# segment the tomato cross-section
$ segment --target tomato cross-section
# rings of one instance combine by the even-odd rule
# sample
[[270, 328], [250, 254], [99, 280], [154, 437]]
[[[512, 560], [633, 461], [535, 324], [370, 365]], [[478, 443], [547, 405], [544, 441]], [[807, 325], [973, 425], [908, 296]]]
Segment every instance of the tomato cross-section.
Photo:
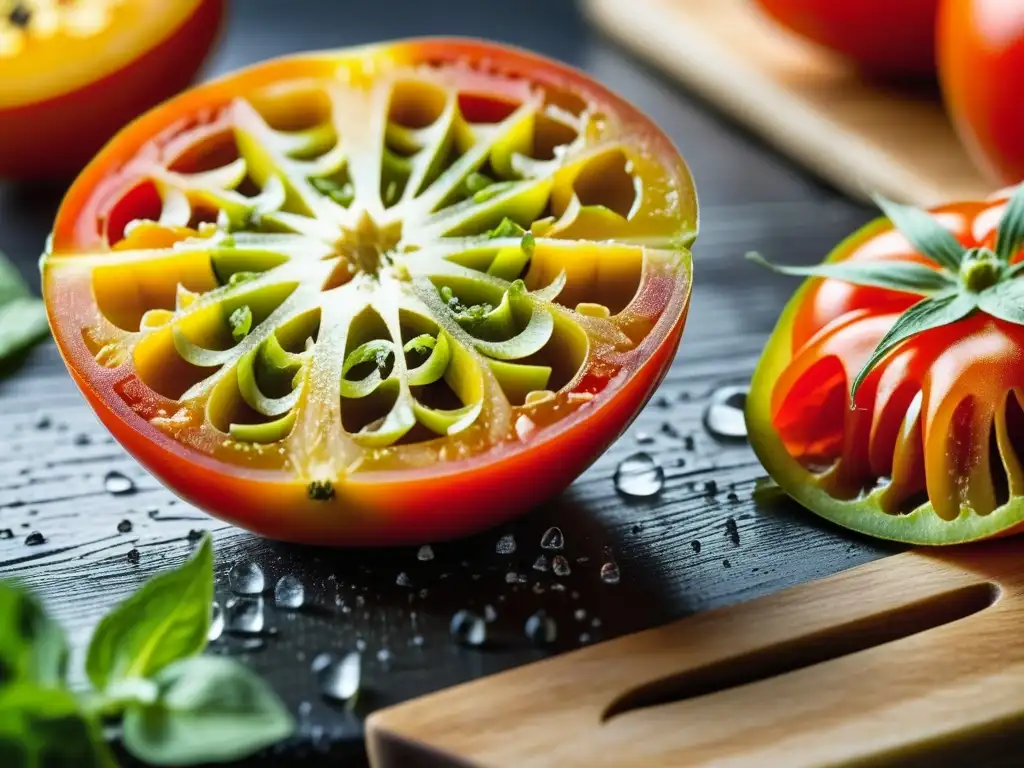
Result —
[[73, 376], [105, 425], [137, 459], [179, 495], [218, 516], [272, 538], [326, 544], [414, 543], [461, 535], [505, 520], [567, 487], [633, 419], [671, 364], [686, 319], [691, 277], [689, 248], [697, 232], [696, 198], [689, 173], [666, 137], [628, 104], [576, 71], [527, 53], [471, 41], [422, 40], [274, 60], [190, 91], [148, 114], [120, 134], [87, 168], [64, 200], [43, 265], [44, 294], [55, 336]]

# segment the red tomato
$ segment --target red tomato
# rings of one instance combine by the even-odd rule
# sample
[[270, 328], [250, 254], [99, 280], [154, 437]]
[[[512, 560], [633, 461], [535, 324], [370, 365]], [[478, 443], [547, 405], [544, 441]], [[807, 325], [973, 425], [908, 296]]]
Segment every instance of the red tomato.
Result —
[[225, 519], [273, 538], [324, 544], [425, 543], [494, 525], [561, 491], [625, 429], [665, 374], [680, 339], [691, 290], [689, 246], [696, 234], [696, 200], [689, 172], [665, 136], [635, 109], [577, 71], [531, 54], [481, 42], [426, 40], [283, 58], [194, 89], [143, 116], [115, 138], [78, 178], [63, 203], [42, 265], [44, 294], [54, 335], [73, 376], [105, 425], [137, 459], [179, 495]]
[[[860, 265], [885, 261], [920, 264], [943, 273], [944, 287], [917, 295], [888, 288], [855, 286], [832, 278], [810, 277], [789, 303], [765, 349], [748, 396], [747, 420], [752, 444], [772, 478], [790, 495], [821, 516], [869, 535], [919, 544], [952, 544], [1006, 534], [1024, 526], [1024, 388], [1024, 325], [1006, 320], [1006, 308], [992, 315], [984, 299], [990, 288], [1005, 291], [1010, 314], [1018, 316], [1013, 292], [1024, 290], [1009, 265], [1021, 261], [1019, 248], [1008, 261], [1000, 257], [992, 282], [974, 286], [963, 266], [955, 275], [921, 253], [884, 218], [871, 223], [840, 244], [827, 259], [827, 265]], [[911, 335], [878, 360], [850, 401], [851, 384], [903, 312], [944, 290], [972, 297], [972, 308], [952, 322]], [[931, 213], [967, 250], [981, 248], [995, 260], [998, 227], [1008, 209], [1005, 195], [989, 201], [946, 205]]]
[[1024, 107], [1020, 95], [1021, 76], [1024, 71], [1024, 3], [1007, 0], [943, 0], [940, 10], [937, 35], [940, 77], [945, 101], [961, 138], [978, 165], [995, 179], [1007, 183], [1014, 183], [1024, 179]]
[[858, 64], [864, 71], [877, 75], [904, 77], [932, 77], [935, 71], [934, 29], [938, 0], [755, 0], [771, 17], [798, 35], [834, 51]]
[[188, 85], [214, 42], [223, 16], [224, 0], [80, 0], [70, 3], [11, 2], [0, 24], [0, 176], [31, 178], [69, 175], [79, 171], [114, 133], [138, 115]]

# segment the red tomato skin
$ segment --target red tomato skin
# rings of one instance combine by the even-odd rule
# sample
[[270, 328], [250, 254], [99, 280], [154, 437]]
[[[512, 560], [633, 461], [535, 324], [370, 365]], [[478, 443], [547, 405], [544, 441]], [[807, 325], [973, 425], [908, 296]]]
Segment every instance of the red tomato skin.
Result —
[[1024, 103], [1021, 99], [1020, 90], [1024, 68], [1024, 3], [1004, 0], [942, 0], [937, 31], [939, 71], [944, 100], [962, 141], [979, 167], [997, 181], [1011, 184], [1024, 180]]
[[934, 26], [939, 0], [756, 0], [757, 4], [771, 17], [798, 35], [854, 61], [862, 70], [873, 75], [910, 78], [933, 77], [935, 72]]
[[216, 40], [224, 14], [225, 0], [203, 0], [189, 18], [165, 38], [126, 66], [85, 86], [46, 100], [0, 110], [0, 177], [24, 180], [67, 177], [82, 169], [97, 151], [120, 129], [142, 113], [188, 86]]

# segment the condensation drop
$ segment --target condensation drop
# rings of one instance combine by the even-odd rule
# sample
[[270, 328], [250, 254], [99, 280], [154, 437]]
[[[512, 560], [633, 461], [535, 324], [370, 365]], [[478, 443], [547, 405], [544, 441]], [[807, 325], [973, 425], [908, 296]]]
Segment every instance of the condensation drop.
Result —
[[705, 428], [712, 437], [724, 440], [737, 440], [746, 439], [747, 433], [744, 412], [747, 393], [747, 387], [731, 386], [717, 389], [712, 393], [711, 401], [705, 409], [703, 420]]
[[305, 589], [303, 584], [296, 576], [288, 574], [280, 578], [276, 584], [274, 592], [275, 605], [282, 608], [291, 609], [299, 609], [304, 605], [305, 599]]
[[453, 615], [450, 625], [450, 634], [455, 641], [462, 645], [472, 647], [479, 647], [486, 641], [487, 631], [486, 623], [482, 617], [467, 610], [460, 610]]
[[614, 480], [616, 489], [625, 496], [641, 498], [654, 496], [662, 490], [664, 483], [664, 471], [649, 454], [641, 452], [633, 454], [622, 461], [618, 466], [615, 473]]
[[428, 544], [420, 547], [417, 553], [417, 559], [420, 561], [430, 561], [434, 559], [434, 552], [431, 546]]
[[413, 585], [411, 580], [407, 573], [401, 571], [396, 578], [396, 585], [403, 587], [412, 587]]
[[321, 693], [326, 697], [336, 701], [347, 702], [353, 700], [360, 690], [361, 680], [361, 654], [357, 651], [352, 651], [337, 661], [330, 660], [318, 673], [318, 677]]
[[234, 564], [229, 573], [229, 585], [231, 590], [237, 594], [244, 595], [257, 595], [262, 593], [266, 587], [265, 577], [263, 571], [259, 565], [251, 561], [244, 561]]
[[265, 623], [264, 602], [262, 597], [255, 598], [231, 598], [226, 605], [225, 631], [234, 634], [258, 634], [263, 631]]
[[496, 553], [500, 555], [508, 555], [513, 554], [516, 550], [516, 542], [512, 534], [505, 534], [497, 541], [495, 548]]
[[505, 582], [509, 584], [516, 584], [519, 580], [519, 576], [517, 572], [513, 571], [508, 571], [505, 576]]
[[553, 643], [557, 638], [557, 625], [554, 619], [548, 615], [543, 611], [538, 611], [529, 617], [526, 622], [524, 629], [526, 636], [535, 646], [544, 647]]
[[223, 633], [225, 624], [224, 613], [222, 608], [219, 602], [214, 601], [211, 606], [211, 618], [207, 638], [209, 642], [217, 641]]
[[552, 560], [552, 570], [554, 574], [559, 577], [564, 577], [570, 575], [571, 569], [569, 562], [563, 555], [556, 555]]
[[542, 554], [537, 557], [532, 567], [535, 571], [546, 572], [550, 569], [550, 565], [547, 556]]
[[497, 613], [495, 608], [489, 604], [484, 605], [484, 617], [486, 621], [490, 623], [496, 621], [497, 617]]
[[137, 490], [135, 484], [129, 477], [118, 471], [112, 470], [107, 473], [104, 478], [104, 489], [109, 493], [113, 495], [125, 495], [133, 493]]
[[564, 537], [560, 528], [554, 526], [547, 529], [542, 536], [540, 543], [541, 548], [554, 551], [558, 551], [564, 549]]
[[602, 581], [608, 584], [617, 584], [620, 580], [620, 570], [618, 564], [614, 561], [610, 561], [603, 564], [600, 571], [600, 577]]
[[310, 667], [311, 671], [315, 674], [318, 674], [332, 663], [333, 657], [328, 653], [323, 652], [316, 655], [311, 662]]

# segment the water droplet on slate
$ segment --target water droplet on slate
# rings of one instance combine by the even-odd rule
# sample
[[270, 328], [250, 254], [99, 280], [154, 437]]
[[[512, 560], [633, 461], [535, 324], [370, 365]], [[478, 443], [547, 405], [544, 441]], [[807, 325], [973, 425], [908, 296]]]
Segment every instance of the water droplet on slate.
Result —
[[434, 559], [434, 553], [432, 547], [428, 544], [420, 547], [417, 553], [417, 559], [420, 561], [430, 561]]
[[590, 559], [589, 556], [580, 556], [576, 558], [576, 562], [579, 564], [583, 564], [588, 563]]
[[745, 439], [747, 435], [744, 413], [747, 391], [745, 387], [732, 386], [720, 388], [712, 393], [711, 401], [705, 410], [703, 418], [704, 425], [709, 434], [718, 439], [730, 440]]
[[574, 618], [578, 621], [583, 621], [586, 617], [587, 614], [585, 609], [579, 608], [574, 611]]
[[542, 554], [537, 557], [532, 567], [534, 570], [542, 572], [547, 572], [550, 567], [548, 559], [546, 555]]
[[0, 540], [9, 540], [14, 538], [14, 534], [13, 530], [9, 528], [0, 529]]
[[554, 526], [547, 529], [541, 537], [540, 545], [543, 549], [555, 551], [564, 549], [564, 535], [559, 527]]
[[557, 625], [554, 619], [541, 610], [530, 616], [525, 623], [524, 630], [526, 636], [536, 647], [544, 647], [553, 643], [557, 638]]
[[190, 529], [186, 537], [189, 542], [193, 543], [198, 541], [203, 537], [203, 532], [199, 530], [195, 529]]
[[585, 632], [579, 635], [579, 643], [584, 645], [589, 643], [591, 641], [591, 637], [589, 633]]
[[50, 428], [52, 425], [52, 419], [49, 415], [45, 414], [41, 414], [37, 419], [35, 423], [35, 428], [41, 430]]
[[561, 555], [556, 555], [552, 560], [552, 570], [554, 574], [559, 577], [564, 577], [570, 575], [571, 571], [571, 568], [567, 559]]
[[310, 668], [313, 673], [317, 674], [331, 664], [332, 658], [330, 654], [326, 653], [320, 653], [311, 661]]
[[665, 435], [671, 438], [676, 439], [681, 438], [681, 434], [675, 426], [669, 422], [665, 422], [660, 426], [660, 431]]
[[691, 542], [691, 546], [694, 552], [698, 555], [701, 551], [701, 543], [698, 539]]
[[262, 597], [254, 598], [232, 598], [227, 602], [225, 628], [227, 632], [237, 634], [257, 634], [263, 631], [265, 623], [264, 608], [264, 602]]
[[684, 450], [690, 451], [694, 451], [695, 447], [695, 440], [692, 435], [688, 435], [683, 438], [683, 446]]
[[703, 488], [705, 495], [710, 496], [715, 496], [718, 491], [718, 486], [716, 481], [712, 480], [708, 480], [703, 484]]
[[564, 592], [566, 588], [564, 584], [557, 582], [550, 584], [550, 589], [553, 591]]
[[311, 714], [312, 710], [312, 706], [311, 702], [307, 701], [303, 701], [298, 704], [297, 711], [298, 715], [302, 718], [306, 718]]
[[657, 495], [662, 490], [664, 483], [664, 471], [649, 454], [641, 452], [632, 455], [623, 460], [617, 467], [614, 477], [615, 488], [625, 496], [641, 498]]
[[510, 571], [506, 573], [505, 580], [506, 584], [514, 584], [518, 583], [519, 578], [517, 573], [514, 571]]
[[242, 650], [251, 652], [254, 651], [266, 649], [266, 641], [262, 638], [250, 638], [243, 641], [241, 645]]
[[729, 560], [724, 558], [723, 563], [723, 567], [726, 568], [731, 568], [731, 564]]
[[483, 618], [467, 610], [460, 610], [453, 615], [450, 625], [450, 634], [455, 641], [463, 645], [473, 647], [479, 647], [486, 641], [487, 629]]
[[594, 617], [591, 622], [591, 626], [594, 628], [599, 628], [602, 624], [602, 622], [600, 618], [596, 617]]
[[225, 623], [223, 610], [219, 602], [214, 601], [211, 606], [211, 616], [207, 639], [210, 643], [218, 640], [223, 633]]
[[73, 439], [73, 444], [77, 446], [83, 446], [91, 444], [91, 439], [88, 434], [80, 433], [75, 435]]
[[135, 492], [136, 488], [135, 483], [128, 477], [119, 471], [113, 470], [104, 475], [104, 487], [107, 492], [113, 495], [127, 495]]
[[330, 661], [319, 673], [318, 677], [321, 693], [325, 696], [336, 701], [347, 702], [354, 698], [359, 691], [361, 683], [361, 653], [354, 651], [347, 654], [339, 661]]
[[535, 582], [532, 586], [533, 593], [538, 594], [542, 594], [545, 592], [545, 588], [543, 584], [539, 582]]
[[305, 597], [305, 591], [303, 583], [294, 575], [289, 574], [281, 577], [275, 585], [274, 596], [275, 605], [282, 608], [291, 609], [299, 609], [304, 605]]
[[654, 437], [648, 433], [644, 432], [638, 432], [635, 437], [636, 442], [641, 445], [648, 445], [654, 443], [655, 441]]
[[726, 500], [730, 503], [739, 503], [740, 500], [738, 495], [734, 491], [730, 491], [726, 496]]
[[726, 522], [726, 532], [733, 546], [739, 546], [740, 542], [740, 536], [737, 523], [731, 516]]
[[133, 529], [133, 525], [131, 521], [126, 519], [122, 519], [117, 525], [117, 531], [120, 533], [130, 533]]
[[24, 544], [28, 546], [37, 546], [46, 543], [46, 538], [40, 531], [32, 531], [25, 539]]
[[413, 586], [409, 576], [404, 572], [400, 572], [396, 578], [396, 585], [409, 588]]
[[126, 555], [128, 562], [136, 566], [140, 561], [141, 557], [141, 552], [136, 548], [132, 548]]
[[496, 553], [500, 555], [508, 555], [513, 554], [516, 550], [516, 543], [513, 534], [505, 534], [497, 541], [495, 548]]
[[410, 644], [415, 647], [420, 648], [425, 644], [425, 638], [421, 635], [418, 634], [413, 636], [410, 640]]
[[265, 578], [262, 568], [257, 564], [251, 561], [244, 561], [234, 564], [229, 573], [229, 585], [231, 590], [237, 594], [246, 595], [257, 595], [262, 593], [266, 587]]
[[394, 656], [388, 647], [382, 647], [377, 652], [376, 656], [379, 663], [386, 668], [389, 668]]
[[497, 613], [495, 608], [492, 605], [488, 604], [484, 606], [484, 615], [485, 621], [490, 622], [488, 623], [494, 622], [497, 618]]
[[603, 564], [600, 571], [600, 577], [603, 582], [609, 584], [617, 584], [620, 580], [620, 570], [618, 564], [614, 561], [610, 561]]

